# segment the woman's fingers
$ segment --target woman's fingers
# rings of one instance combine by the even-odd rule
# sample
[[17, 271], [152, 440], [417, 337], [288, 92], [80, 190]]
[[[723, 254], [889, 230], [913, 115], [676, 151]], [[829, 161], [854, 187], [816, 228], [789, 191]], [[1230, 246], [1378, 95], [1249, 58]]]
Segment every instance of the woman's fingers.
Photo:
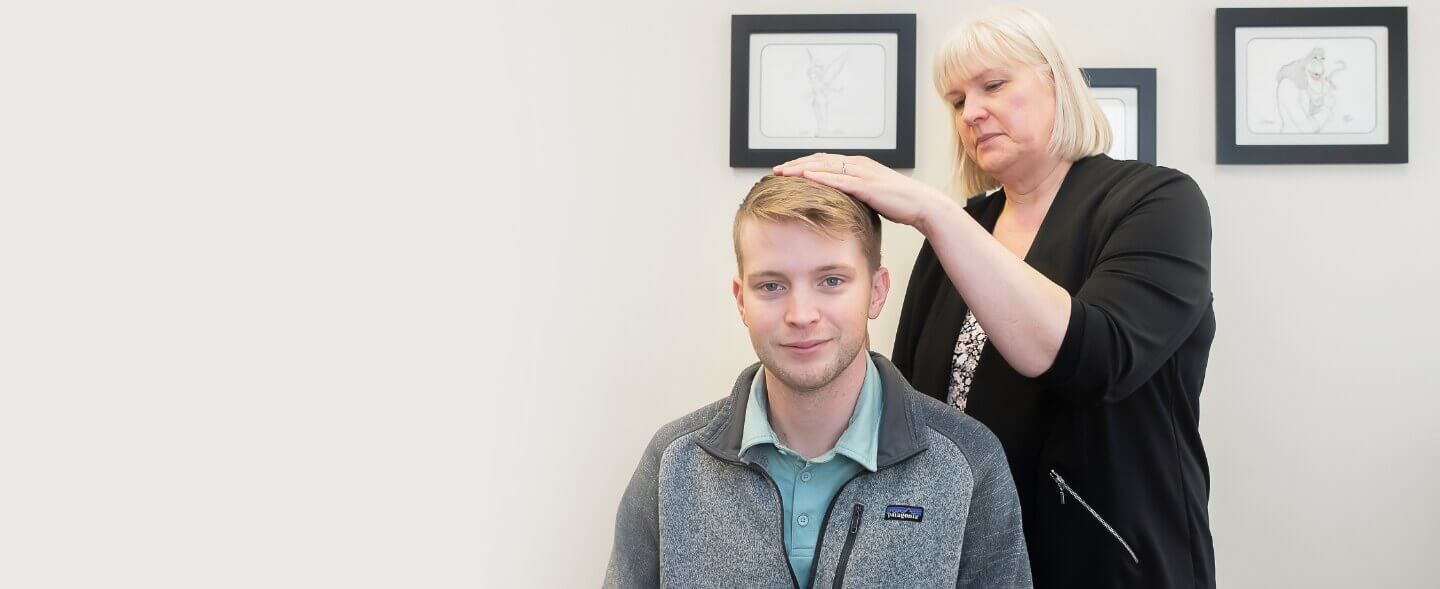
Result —
[[801, 174], [805, 178], [839, 190], [868, 203], [868, 195], [866, 191], [860, 190], [862, 181], [854, 176], [817, 170], [805, 170]]
[[773, 173], [783, 176], [799, 176], [839, 190], [862, 201], [886, 218], [898, 223], [915, 225], [932, 198], [922, 185], [867, 157], [820, 153], [815, 153], [774, 167]]
[[779, 172], [783, 169], [796, 167], [815, 160], [831, 157], [838, 157], [826, 153], [820, 152], [812, 154], [786, 162], [774, 167], [774, 171]]
[[816, 171], [825, 171], [829, 166], [827, 160], [815, 159], [801, 159], [775, 168], [774, 173], [784, 176], [796, 176], [807, 170]]
[[775, 167], [773, 173], [784, 176], [796, 176], [808, 171], [857, 176], [864, 169], [863, 165], [869, 162], [868, 158], [819, 153], [797, 159]]

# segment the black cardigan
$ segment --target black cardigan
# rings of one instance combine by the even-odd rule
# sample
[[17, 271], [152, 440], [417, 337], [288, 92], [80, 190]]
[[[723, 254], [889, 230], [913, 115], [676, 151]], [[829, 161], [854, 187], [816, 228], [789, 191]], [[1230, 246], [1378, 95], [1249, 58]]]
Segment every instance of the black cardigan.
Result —
[[[990, 344], [980, 357], [966, 411], [996, 433], [1007, 452], [1020, 500], [1036, 587], [1213, 587], [1214, 557], [1207, 507], [1210, 474], [1198, 430], [1199, 398], [1215, 328], [1210, 279], [1211, 224], [1207, 202], [1193, 179], [1175, 170], [1098, 155], [1073, 163], [1024, 261], [1072, 294], [1068, 327], [1054, 365], [1036, 379], [1021, 377]], [[918, 390], [944, 401], [949, 381], [953, 348], [967, 310], [927, 241], [920, 251], [905, 295], [893, 355], [894, 363]], [[1002, 193], [972, 198], [965, 209], [990, 232], [1006, 202]]]

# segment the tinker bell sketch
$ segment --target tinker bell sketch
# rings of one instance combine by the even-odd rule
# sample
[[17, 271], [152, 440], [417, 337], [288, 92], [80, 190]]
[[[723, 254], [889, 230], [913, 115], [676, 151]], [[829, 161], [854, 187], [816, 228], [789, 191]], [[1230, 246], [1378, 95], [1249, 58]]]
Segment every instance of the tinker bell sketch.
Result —
[[817, 59], [807, 47], [806, 52], [810, 62], [806, 72], [811, 88], [811, 106], [815, 119], [815, 137], [821, 137], [832, 131], [828, 126], [829, 109], [831, 96], [843, 93], [843, 89], [833, 83], [844, 67], [850, 51], [846, 50], [826, 64]]
[[1305, 57], [1289, 62], [1277, 71], [1276, 103], [1281, 115], [1281, 132], [1294, 131], [1313, 133], [1321, 131], [1331, 120], [1335, 106], [1335, 84], [1332, 76], [1346, 68], [1345, 61], [1336, 61], [1333, 66], [1327, 66], [1325, 48], [1315, 47]]

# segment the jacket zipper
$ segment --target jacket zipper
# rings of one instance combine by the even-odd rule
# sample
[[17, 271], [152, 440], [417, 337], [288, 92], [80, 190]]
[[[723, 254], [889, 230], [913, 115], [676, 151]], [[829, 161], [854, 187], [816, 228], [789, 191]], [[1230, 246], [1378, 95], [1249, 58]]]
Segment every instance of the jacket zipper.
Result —
[[853, 506], [851, 519], [845, 543], [840, 554], [833, 585], [835, 589], [843, 588], [844, 577], [855, 540], [858, 534], [864, 508], [862, 504], [857, 503]]
[[793, 569], [790, 564], [789, 556], [784, 545], [784, 528], [786, 516], [784, 512], [783, 498], [779, 489], [778, 485], [770, 475], [763, 469], [756, 465], [745, 463], [740, 463], [747, 467], [759, 472], [766, 480], [770, 482], [775, 491], [778, 503], [780, 507], [779, 512], [779, 526], [781, 554], [786, 569], [789, 574], [795, 589], [800, 589], [800, 585]]
[[[839, 487], [827, 508], [824, 520], [822, 521], [815, 549], [812, 558], [812, 563], [817, 563], [820, 561], [821, 549], [823, 545], [828, 525], [836, 503], [844, 489], [852, 482], [860, 477], [864, 472], [857, 473]], [[807, 587], [813, 589], [816, 579], [816, 572], [813, 565]]]
[[1138, 558], [1129, 545], [1108, 522], [1107, 522], [1070, 486], [1056, 470], [1050, 469], [1049, 474], [1056, 484], [1060, 492], [1060, 503], [1065, 504], [1065, 496], [1067, 492], [1083, 506], [1122, 546], [1127, 552], [1135, 565], [1139, 564]]

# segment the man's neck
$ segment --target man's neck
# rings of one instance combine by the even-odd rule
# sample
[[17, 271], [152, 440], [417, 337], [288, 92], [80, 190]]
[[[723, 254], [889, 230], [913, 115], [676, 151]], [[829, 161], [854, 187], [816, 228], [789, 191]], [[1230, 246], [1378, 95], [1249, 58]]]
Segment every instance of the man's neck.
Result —
[[850, 365], [828, 384], [816, 390], [799, 392], [792, 390], [766, 370], [765, 377], [770, 425], [783, 444], [806, 459], [811, 460], [831, 450], [845, 431], [853, 414], [866, 375], [868, 350], [862, 349]]

